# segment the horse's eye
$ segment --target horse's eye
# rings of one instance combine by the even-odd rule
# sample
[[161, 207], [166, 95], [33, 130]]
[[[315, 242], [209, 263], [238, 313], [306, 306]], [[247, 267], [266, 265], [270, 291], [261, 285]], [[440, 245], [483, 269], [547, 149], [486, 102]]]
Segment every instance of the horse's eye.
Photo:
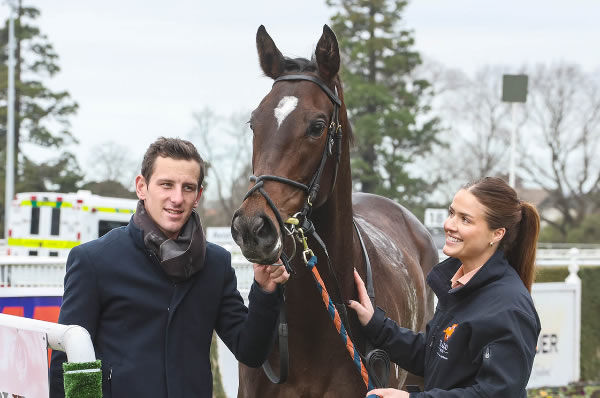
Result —
[[307, 131], [307, 135], [314, 137], [319, 137], [323, 132], [325, 127], [325, 123], [322, 121], [317, 121], [311, 123]]

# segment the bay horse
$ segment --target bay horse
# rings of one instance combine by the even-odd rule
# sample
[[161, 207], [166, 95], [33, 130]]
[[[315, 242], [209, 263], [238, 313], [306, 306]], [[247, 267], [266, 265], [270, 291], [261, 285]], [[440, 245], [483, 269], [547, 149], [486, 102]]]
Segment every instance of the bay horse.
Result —
[[[425, 282], [425, 276], [437, 262], [437, 252], [430, 235], [413, 214], [392, 200], [366, 193], [352, 193], [350, 160], [351, 130], [343, 100], [342, 84], [338, 75], [340, 64], [338, 42], [332, 30], [325, 24], [312, 60], [287, 58], [283, 56], [263, 26], [259, 27], [256, 38], [260, 65], [265, 75], [275, 80], [271, 90], [252, 113], [250, 126], [253, 131], [252, 179], [251, 189], [232, 219], [232, 235], [248, 261], [270, 265], [292, 250], [293, 237], [289, 237], [282, 221], [305, 209], [303, 216], [310, 218], [325, 247], [311, 237], [307, 243], [318, 259], [317, 268], [329, 293], [339, 304], [358, 297], [352, 270], [357, 269], [362, 278], [366, 278], [366, 261], [371, 262], [376, 304], [401, 325], [422, 332], [433, 313], [433, 295]], [[365, 397], [366, 388], [324, 306], [311, 274], [300, 255], [290, 260], [294, 273], [286, 285], [285, 292], [289, 339], [289, 374], [284, 384], [272, 384], [261, 370], [240, 365], [238, 397]], [[346, 326], [362, 354], [367, 344], [355, 314], [348, 311]], [[399, 388], [407, 382], [407, 373], [393, 364], [390, 368], [390, 387]], [[278, 347], [268, 357], [276, 370], [279, 363]], [[362, 254], [359, 229], [369, 260]]]

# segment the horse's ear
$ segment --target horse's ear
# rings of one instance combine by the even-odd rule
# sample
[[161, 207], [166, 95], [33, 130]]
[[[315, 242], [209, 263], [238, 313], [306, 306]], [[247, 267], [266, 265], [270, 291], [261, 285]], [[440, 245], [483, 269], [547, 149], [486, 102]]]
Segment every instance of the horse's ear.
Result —
[[324, 25], [322, 35], [318, 42], [315, 53], [319, 74], [326, 81], [331, 81], [338, 73], [340, 65], [340, 59], [338, 42], [334, 33], [329, 27], [328, 25]]
[[256, 37], [257, 50], [259, 57], [260, 65], [265, 75], [275, 79], [283, 73], [284, 69], [284, 58], [280, 51], [277, 48], [274, 42], [267, 32], [264, 26], [262, 24], [258, 29]]

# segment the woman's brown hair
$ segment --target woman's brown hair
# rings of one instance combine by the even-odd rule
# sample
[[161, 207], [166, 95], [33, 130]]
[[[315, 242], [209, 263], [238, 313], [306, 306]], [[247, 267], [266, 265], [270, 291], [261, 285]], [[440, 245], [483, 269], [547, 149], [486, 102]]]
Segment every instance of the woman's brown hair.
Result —
[[476, 197], [481, 204], [486, 207], [485, 214], [486, 220], [490, 229], [505, 228], [506, 231], [497, 248], [504, 251], [506, 258], [512, 267], [516, 270], [527, 289], [530, 291], [535, 278], [535, 265], [536, 249], [540, 226], [540, 220], [538, 212], [532, 204], [519, 200], [516, 191], [500, 178], [486, 177], [477, 181], [467, 184], [464, 188]]

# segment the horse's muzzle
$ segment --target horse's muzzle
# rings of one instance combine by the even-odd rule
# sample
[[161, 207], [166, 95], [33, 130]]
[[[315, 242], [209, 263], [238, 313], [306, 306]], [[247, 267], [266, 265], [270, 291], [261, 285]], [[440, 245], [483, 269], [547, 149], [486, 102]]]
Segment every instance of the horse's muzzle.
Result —
[[277, 228], [270, 218], [262, 212], [260, 212], [252, 216], [247, 216], [243, 214], [243, 210], [240, 209], [235, 212], [232, 220], [231, 229], [232, 236], [234, 240], [240, 247], [244, 256], [251, 262], [262, 264], [272, 264], [278, 261], [281, 254], [282, 244]]

